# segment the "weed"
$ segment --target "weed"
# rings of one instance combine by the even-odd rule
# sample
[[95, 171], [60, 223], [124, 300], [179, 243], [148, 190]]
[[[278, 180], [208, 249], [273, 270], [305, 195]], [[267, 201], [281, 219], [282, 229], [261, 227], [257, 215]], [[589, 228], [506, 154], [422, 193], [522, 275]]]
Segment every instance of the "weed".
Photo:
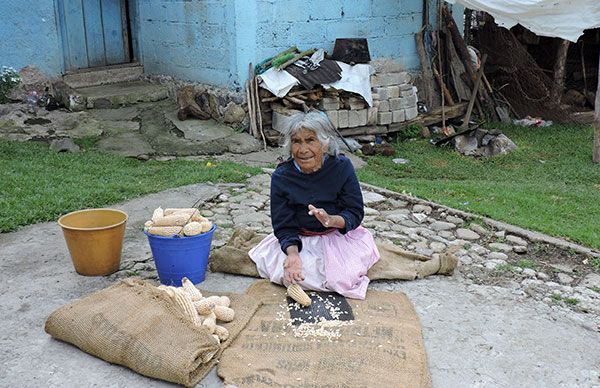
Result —
[[596, 286], [595, 286], [591, 288], [594, 292], [600, 293], [600, 287]]
[[19, 74], [16, 70], [11, 67], [2, 66], [2, 70], [0, 72], [0, 104], [9, 102], [7, 94], [19, 84], [21, 80]]
[[591, 260], [592, 268], [593, 266], [596, 271], [600, 271], [600, 257], [596, 257]]
[[472, 246], [473, 245], [469, 243], [465, 243], [464, 245], [463, 243], [463, 249], [468, 250], [470, 250]]
[[126, 272], [126, 276], [140, 276], [139, 272], [135, 270], [131, 270], [133, 271], [128, 271]]
[[496, 267], [496, 270], [500, 272], [516, 272], [515, 269], [515, 267], [510, 264], [501, 264]]
[[525, 269], [525, 268], [536, 269], [538, 266], [538, 264], [534, 261], [530, 259], [522, 259], [517, 263], [517, 267], [518, 266]]
[[557, 302], [563, 301], [562, 300], [563, 298], [562, 297], [559, 293], [554, 293], [549, 297], [552, 299]]
[[579, 303], [580, 301], [578, 299], [571, 297], [567, 297], [569, 298], [565, 298], [564, 301], [565, 303], [571, 305], [575, 305]]

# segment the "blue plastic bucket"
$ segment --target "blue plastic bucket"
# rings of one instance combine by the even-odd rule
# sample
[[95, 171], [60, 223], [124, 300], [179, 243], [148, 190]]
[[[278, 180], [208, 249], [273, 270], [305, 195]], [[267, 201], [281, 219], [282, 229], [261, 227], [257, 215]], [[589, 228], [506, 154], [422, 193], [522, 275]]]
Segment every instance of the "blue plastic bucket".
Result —
[[170, 237], [158, 236], [143, 232], [147, 235], [161, 284], [180, 287], [182, 278], [187, 277], [194, 285], [204, 281], [213, 234], [217, 226], [213, 224], [213, 226], [208, 232], [189, 237], [180, 237], [176, 236]]

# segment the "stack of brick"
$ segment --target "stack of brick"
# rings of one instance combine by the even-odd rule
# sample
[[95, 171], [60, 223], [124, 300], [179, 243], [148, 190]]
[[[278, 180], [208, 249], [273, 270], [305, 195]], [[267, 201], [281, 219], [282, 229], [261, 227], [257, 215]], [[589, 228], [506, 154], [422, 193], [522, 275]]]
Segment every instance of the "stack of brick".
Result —
[[411, 120], [416, 118], [418, 114], [417, 103], [417, 92], [416, 87], [412, 86], [410, 74], [406, 72], [391, 72], [387, 73], [378, 73], [371, 76], [371, 83], [373, 94], [373, 107], [377, 109], [376, 125], [389, 125], [393, 123], [398, 123]]
[[360, 127], [370, 125], [375, 125], [377, 118], [377, 110], [368, 106], [362, 97], [358, 96], [349, 96], [345, 97], [334, 93], [327, 93], [319, 103], [319, 109], [325, 112], [335, 127], [339, 129]]

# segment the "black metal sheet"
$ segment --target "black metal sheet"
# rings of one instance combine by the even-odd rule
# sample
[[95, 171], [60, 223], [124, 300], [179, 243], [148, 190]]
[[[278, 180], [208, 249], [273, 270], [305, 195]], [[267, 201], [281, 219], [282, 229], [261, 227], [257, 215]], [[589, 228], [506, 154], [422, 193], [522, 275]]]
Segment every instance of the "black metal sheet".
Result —
[[[289, 311], [293, 324], [297, 326], [302, 323], [314, 323], [320, 321], [322, 317], [326, 320], [353, 321], [354, 317], [352, 309], [346, 298], [337, 293], [331, 292], [308, 292], [312, 302], [311, 306], [300, 308], [294, 308], [296, 302], [288, 296], [287, 301], [290, 308]], [[339, 317], [333, 317], [330, 311], [332, 305], [340, 313]]]
[[308, 90], [312, 89], [315, 85], [335, 82], [341, 79], [341, 73], [342, 71], [339, 65], [333, 60], [324, 59], [319, 63], [319, 67], [313, 70], [308, 70], [294, 64], [291, 65], [285, 68], [286, 71], [299, 80], [302, 86]]

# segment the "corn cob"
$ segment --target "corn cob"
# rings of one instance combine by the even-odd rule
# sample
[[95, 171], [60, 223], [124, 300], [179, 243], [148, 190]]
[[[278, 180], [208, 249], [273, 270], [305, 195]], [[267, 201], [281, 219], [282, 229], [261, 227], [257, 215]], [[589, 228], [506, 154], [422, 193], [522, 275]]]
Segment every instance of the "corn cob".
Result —
[[228, 307], [216, 305], [214, 309], [214, 313], [217, 319], [224, 322], [231, 322], [234, 318], [234, 314], [235, 316], [234, 310]]
[[213, 226], [212, 222], [207, 220], [207, 221], [200, 222], [202, 233], [208, 232], [212, 227]]
[[162, 218], [164, 215], [163, 209], [160, 207], [159, 207], [153, 211], [152, 220], [153, 222], [159, 218]]
[[220, 344], [221, 342], [220, 337], [216, 334], [212, 334], [213, 338], [215, 338]]
[[150, 227], [154, 226], [153, 225], [153, 223], [150, 219], [149, 221], [146, 221], [144, 225], [144, 231], [148, 231]]
[[198, 313], [194, 307], [193, 303], [190, 296], [182, 289], [176, 287], [175, 292], [175, 301], [179, 307], [182, 312], [191, 320], [194, 325], [199, 325], [201, 324]]
[[189, 236], [194, 236], [202, 233], [202, 227], [201, 223], [197, 222], [191, 222], [184, 226], [183, 231], [184, 235]]
[[299, 285], [295, 284], [291, 284], [287, 289], [287, 292], [288, 296], [303, 306], [306, 307], [311, 305], [311, 300], [310, 298]]
[[207, 299], [211, 301], [216, 306], [220, 306], [229, 307], [230, 303], [230, 299], [226, 296], [210, 296], [205, 299]]
[[191, 299], [193, 302], [202, 300], [202, 295], [201, 293], [188, 278], [184, 277], [182, 279], [182, 287], [187, 294], [190, 295]]
[[190, 216], [185, 214], [175, 214], [173, 215], [165, 216], [152, 221], [154, 226], [183, 226], [190, 220]]
[[215, 305], [215, 304], [206, 298], [201, 298], [203, 299], [194, 302], [194, 305], [197, 311], [200, 315], [207, 315], [213, 312]]
[[164, 211], [164, 216], [168, 216], [177, 213], [186, 213], [191, 216], [192, 214], [193, 213], [198, 211], [198, 209], [194, 208], [166, 208]]
[[216, 326], [216, 317], [214, 313], [212, 313], [209, 315], [203, 320], [202, 325], [207, 327], [211, 333], [211, 334], [215, 332]]
[[229, 333], [227, 329], [225, 327], [217, 325], [215, 329], [215, 333], [218, 337], [220, 340], [222, 342], [226, 341], [229, 337]]
[[164, 236], [172, 236], [176, 235], [182, 230], [182, 226], [153, 226], [148, 229], [148, 233], [155, 235]]

